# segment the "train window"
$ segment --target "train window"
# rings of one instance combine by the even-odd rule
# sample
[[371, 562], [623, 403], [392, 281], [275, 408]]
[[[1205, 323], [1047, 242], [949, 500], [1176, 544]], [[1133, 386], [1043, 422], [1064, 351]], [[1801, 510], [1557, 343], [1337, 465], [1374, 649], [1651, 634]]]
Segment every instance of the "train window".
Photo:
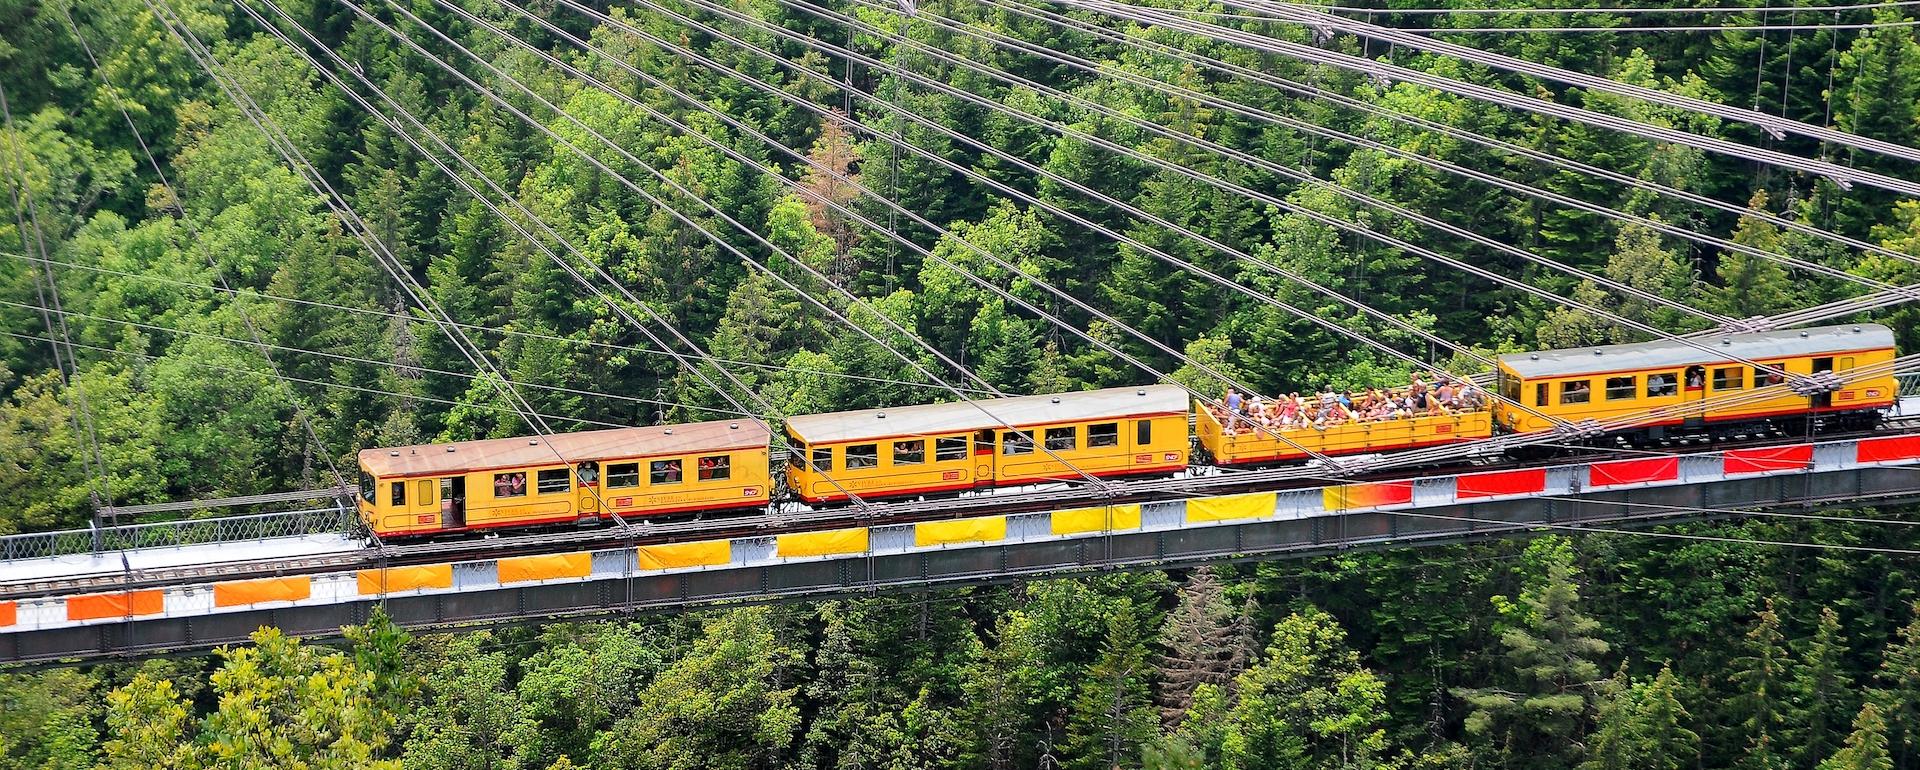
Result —
[[1716, 391], [1744, 389], [1745, 385], [1745, 367], [1717, 367], [1713, 372], [1713, 387]]
[[563, 493], [571, 490], [570, 475], [567, 469], [553, 469], [537, 471], [537, 493], [542, 494]]
[[595, 461], [584, 461], [577, 466], [577, 479], [582, 486], [590, 486], [596, 484], [599, 479], [599, 463]]
[[608, 465], [607, 470], [606, 487], [611, 488], [619, 488], [636, 487], [640, 484], [638, 463], [620, 463]]
[[945, 437], [936, 439], [935, 448], [935, 457], [936, 461], [964, 460], [967, 455], [967, 439], [963, 437]]
[[1754, 381], [1757, 387], [1779, 385], [1786, 380], [1780, 372], [1785, 372], [1786, 365], [1782, 362], [1762, 364], [1769, 369], [1754, 368]]
[[680, 483], [682, 479], [682, 464], [680, 459], [652, 461], [649, 466], [649, 483], [655, 485]]
[[1561, 405], [1590, 403], [1591, 391], [1589, 383], [1585, 381], [1572, 381], [1562, 383], [1560, 401]]
[[794, 444], [789, 447], [786, 456], [786, 461], [788, 465], [795, 469], [803, 469], [806, 455], [807, 449], [804, 445]]
[[527, 495], [526, 476], [525, 472], [510, 472], [494, 474], [494, 498], [518, 497]]
[[877, 444], [865, 444], [863, 445], [851, 445], [845, 448], [845, 467], [850, 470], [878, 467], [878, 455]]
[[1549, 383], [1539, 383], [1536, 385], [1535, 400], [1535, 406], [1546, 406], [1548, 403], [1549, 387]]
[[1674, 395], [1678, 390], [1678, 377], [1673, 373], [1658, 373], [1648, 375], [1646, 383], [1646, 397], [1661, 397]]
[[404, 482], [392, 482], [390, 486], [390, 504], [396, 506], [402, 506], [406, 505], [405, 486]]
[[830, 470], [832, 466], [832, 447], [817, 447], [812, 450], [811, 461], [813, 470], [823, 472]]
[[1136, 447], [1145, 446], [1151, 443], [1152, 437], [1151, 420], [1136, 420]]
[[898, 441], [893, 442], [892, 451], [893, 465], [921, 464], [925, 462], [925, 440]]
[[1088, 444], [1089, 448], [1106, 447], [1115, 447], [1119, 445], [1119, 432], [1118, 423], [1103, 423], [1088, 425]]
[[1077, 433], [1075, 427], [1061, 427], [1045, 429], [1045, 440], [1046, 448], [1051, 451], [1058, 451], [1073, 450], [1077, 448]]
[[1025, 455], [1033, 452], [1033, 438], [1031, 433], [1020, 431], [1010, 431], [1003, 434], [1002, 441], [1004, 455]]
[[725, 480], [730, 478], [730, 455], [720, 455], [699, 458], [697, 466], [698, 479], [703, 481], [716, 480]]
[[363, 474], [360, 478], [360, 496], [366, 503], [373, 504], [376, 490], [376, 480], [370, 475]]
[[1607, 400], [1629, 400], [1636, 398], [1637, 386], [1637, 377], [1633, 376], [1607, 377], [1605, 394]]
[[1511, 402], [1518, 403], [1521, 396], [1521, 384], [1518, 378], [1510, 375], [1502, 369], [1498, 374], [1498, 388], [1501, 396]]

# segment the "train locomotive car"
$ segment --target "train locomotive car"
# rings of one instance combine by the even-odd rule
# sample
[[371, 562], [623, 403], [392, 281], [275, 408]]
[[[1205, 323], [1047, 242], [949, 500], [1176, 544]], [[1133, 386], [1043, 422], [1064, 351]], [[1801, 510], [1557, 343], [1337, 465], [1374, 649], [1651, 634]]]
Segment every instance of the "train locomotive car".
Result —
[[846, 502], [851, 494], [864, 500], [906, 497], [979, 488], [1082, 479], [1081, 472], [1100, 477], [1168, 474], [1185, 468], [1188, 460], [1187, 395], [1179, 386], [1146, 386], [985, 400], [851, 411], [791, 417], [785, 422], [790, 449], [787, 473], [789, 487], [802, 500], [813, 503]]
[[[1899, 389], [1889, 364], [1896, 355], [1892, 330], [1878, 324], [1852, 324], [1804, 329], [1735, 334], [1700, 340], [1709, 350], [1663, 341], [1503, 355], [1498, 360], [1497, 389], [1507, 399], [1494, 408], [1497, 423], [1507, 431], [1525, 433], [1553, 429], [1556, 419], [1571, 423], [1651, 416], [1628, 429], [1610, 432], [1606, 438], [1633, 442], [1732, 436], [1763, 428], [1792, 433], [1836, 427], [1874, 427], [1883, 410], [1896, 404]], [[1809, 395], [1794, 392], [1788, 378], [1743, 362], [1749, 361], [1798, 376], [1829, 372], [1838, 384], [1836, 390]]]
[[770, 428], [759, 420], [743, 419], [663, 426], [589, 431], [535, 438], [498, 439], [371, 449], [360, 452], [359, 514], [372, 531], [383, 537], [415, 537], [462, 531], [590, 522], [617, 514], [625, 519], [694, 511], [718, 511], [764, 507], [770, 497]]

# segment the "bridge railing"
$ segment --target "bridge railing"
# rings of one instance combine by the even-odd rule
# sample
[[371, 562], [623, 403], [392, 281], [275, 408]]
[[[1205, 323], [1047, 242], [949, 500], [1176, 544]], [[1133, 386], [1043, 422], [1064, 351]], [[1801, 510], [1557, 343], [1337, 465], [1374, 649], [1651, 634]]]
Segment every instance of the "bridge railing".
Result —
[[226, 517], [182, 520], [121, 526], [22, 534], [0, 537], [0, 560], [43, 558], [118, 550], [191, 546], [309, 535], [353, 532], [356, 523], [351, 508], [328, 507]]

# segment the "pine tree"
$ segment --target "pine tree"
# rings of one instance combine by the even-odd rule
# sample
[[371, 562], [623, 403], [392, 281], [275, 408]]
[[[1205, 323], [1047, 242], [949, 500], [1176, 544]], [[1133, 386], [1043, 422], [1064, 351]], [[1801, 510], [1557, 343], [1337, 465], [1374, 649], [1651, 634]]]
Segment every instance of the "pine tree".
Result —
[[1598, 728], [1589, 743], [1590, 759], [1581, 765], [1581, 770], [1679, 770], [1692, 765], [1699, 754], [1699, 736], [1684, 725], [1691, 716], [1680, 702], [1680, 683], [1669, 667], [1664, 666], [1652, 680], [1629, 681], [1623, 667], [1610, 686], [1613, 694], [1600, 707]]
[[1895, 766], [1904, 769], [1920, 764], [1920, 602], [1916, 602], [1912, 609], [1914, 618], [1899, 631], [1897, 639], [1888, 646], [1883, 656], [1881, 668], [1875, 675], [1876, 688], [1869, 694], [1869, 700], [1877, 705], [1886, 723], [1888, 742]]
[[1081, 680], [1069, 720], [1067, 748], [1072, 759], [1068, 766], [1096, 770], [1137, 765], [1139, 748], [1158, 734], [1149, 685], [1150, 665], [1142, 625], [1130, 607], [1111, 614], [1101, 655]]
[[1236, 614], [1226, 601], [1223, 589], [1212, 567], [1202, 567], [1193, 571], [1178, 592], [1177, 605], [1167, 616], [1160, 631], [1159, 642], [1164, 651], [1157, 659], [1158, 681], [1156, 696], [1162, 722], [1170, 728], [1177, 726], [1192, 704], [1195, 689], [1202, 684], [1226, 686], [1245, 665], [1244, 654], [1238, 650]]
[[1816, 770], [1891, 770], [1893, 764], [1887, 749], [1886, 725], [1877, 706], [1869, 702], [1864, 704], [1852, 722], [1853, 731], [1846, 739], [1844, 746], [1830, 757], [1819, 763]]
[[1458, 691], [1473, 709], [1464, 724], [1469, 734], [1489, 743], [1490, 750], [1510, 764], [1525, 767], [1564, 767], [1578, 760], [1580, 740], [1585, 731], [1594, 685], [1601, 671], [1594, 659], [1609, 652], [1609, 644], [1597, 637], [1601, 623], [1581, 613], [1577, 570], [1570, 545], [1562, 538], [1542, 538], [1529, 545], [1525, 555], [1534, 565], [1517, 603], [1506, 611], [1519, 622], [1500, 636], [1514, 689], [1497, 687]]
[[1738, 723], [1729, 726], [1731, 736], [1740, 743], [1745, 753], [1741, 766], [1753, 770], [1780, 770], [1787, 759], [1774, 746], [1785, 732], [1787, 713], [1782, 701], [1789, 696], [1791, 663], [1772, 598], [1768, 599], [1754, 627], [1746, 636], [1747, 654], [1732, 661], [1734, 669], [1727, 677], [1736, 690], [1726, 709], [1727, 716]]
[[1837, 613], [1830, 607], [1823, 607], [1814, 634], [1799, 645], [1799, 657], [1790, 688], [1797, 706], [1787, 744], [1794, 747], [1795, 765], [1802, 767], [1810, 766], [1831, 755], [1838, 747], [1844, 727], [1855, 710], [1856, 697], [1845, 659], [1847, 649]]
[[[1776, 261], [1739, 252], [1728, 252], [1721, 258], [1716, 270], [1719, 285], [1711, 290], [1709, 298], [1713, 307], [1723, 314], [1736, 318], [1766, 315], [1797, 306], [1792, 279], [1785, 268]], [[1731, 239], [1735, 243], [1763, 251], [1782, 253], [1785, 241], [1778, 227], [1751, 214], [1765, 212], [1767, 194], [1765, 190], [1756, 190], [1749, 202], [1749, 215], [1742, 217]]]
[[1225, 714], [1217, 748], [1222, 766], [1242, 770], [1271, 768], [1370, 767], [1385, 750], [1384, 682], [1361, 664], [1357, 653], [1346, 645], [1346, 632], [1331, 615], [1309, 605], [1276, 624], [1271, 643], [1259, 664], [1248, 669], [1236, 680], [1237, 700]]

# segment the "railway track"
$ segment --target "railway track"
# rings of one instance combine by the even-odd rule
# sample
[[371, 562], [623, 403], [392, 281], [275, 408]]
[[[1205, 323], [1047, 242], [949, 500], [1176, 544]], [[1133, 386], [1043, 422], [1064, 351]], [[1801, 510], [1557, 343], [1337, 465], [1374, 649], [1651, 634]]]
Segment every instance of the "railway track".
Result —
[[[1063, 484], [1037, 489], [998, 490], [992, 493], [873, 504], [863, 510], [851, 507], [800, 509], [722, 518], [635, 522], [620, 526], [540, 531], [472, 538], [375, 545], [333, 553], [140, 569], [43, 580], [0, 582], [0, 599], [17, 599], [95, 591], [133, 590], [240, 577], [282, 576], [627, 547], [678, 542], [765, 536], [878, 524], [904, 524], [991, 514], [1014, 514], [1097, 505], [1146, 503], [1194, 497], [1321, 487], [1330, 482], [1328, 471], [1302, 465], [1256, 470], [1226, 471], [1210, 467], [1198, 468], [1181, 477], [1126, 480], [1110, 483], [1101, 496], [1083, 484]], [[1575, 459], [1587, 462], [1648, 457], [1650, 453], [1703, 453], [1730, 448], [1758, 448], [1807, 442], [1808, 436], [1774, 436], [1739, 442], [1704, 443], [1668, 450], [1596, 449], [1522, 462], [1494, 455], [1416, 468], [1392, 468], [1340, 477], [1338, 481], [1358, 483], [1403, 480], [1481, 471], [1550, 467]], [[1816, 437], [1823, 442], [1920, 433], [1920, 414], [1889, 419], [1881, 430], [1826, 433]]]

